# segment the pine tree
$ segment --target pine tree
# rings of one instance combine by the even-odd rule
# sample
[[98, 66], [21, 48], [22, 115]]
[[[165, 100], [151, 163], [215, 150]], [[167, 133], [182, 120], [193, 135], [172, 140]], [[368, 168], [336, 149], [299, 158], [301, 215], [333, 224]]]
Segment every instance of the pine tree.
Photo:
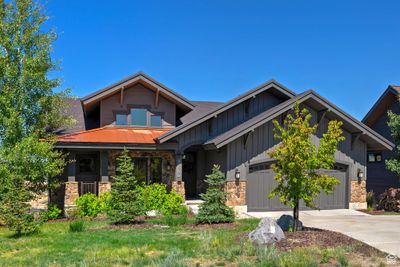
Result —
[[111, 193], [110, 206], [108, 211], [108, 215], [113, 222], [114, 223], [131, 223], [135, 221], [137, 217], [145, 214], [145, 209], [140, 197], [140, 188], [141, 184], [138, 178], [134, 175], [135, 171], [133, 162], [127, 149], [125, 149], [117, 159], [117, 174], [112, 177], [113, 181], [111, 189]]
[[227, 198], [227, 194], [224, 190], [225, 178], [224, 174], [220, 170], [220, 165], [213, 165], [212, 173], [206, 176], [208, 178], [204, 181], [208, 184], [207, 193], [201, 194], [201, 198], [205, 201], [199, 206], [199, 212], [196, 217], [196, 221], [199, 223], [209, 223], [207, 224], [233, 222], [235, 217], [234, 212], [231, 208], [226, 205]]

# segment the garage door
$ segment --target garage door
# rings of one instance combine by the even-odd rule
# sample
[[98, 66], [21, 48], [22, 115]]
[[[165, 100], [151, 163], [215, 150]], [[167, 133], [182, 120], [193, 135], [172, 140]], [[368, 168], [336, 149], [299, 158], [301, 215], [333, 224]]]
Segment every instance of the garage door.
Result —
[[[273, 170], [270, 168], [270, 164], [259, 164], [251, 166], [247, 178], [247, 201], [248, 211], [267, 211], [290, 210], [291, 208], [282, 204], [277, 197], [271, 199], [267, 197], [274, 188], [275, 188], [277, 184], [274, 178], [275, 174]], [[341, 182], [336, 187], [335, 191], [329, 195], [322, 192], [315, 202], [320, 209], [339, 209], [348, 207], [347, 192], [347, 174], [345, 166], [337, 165], [334, 170], [321, 170], [324, 172], [337, 178]], [[302, 203], [300, 203], [300, 209], [309, 209]]]

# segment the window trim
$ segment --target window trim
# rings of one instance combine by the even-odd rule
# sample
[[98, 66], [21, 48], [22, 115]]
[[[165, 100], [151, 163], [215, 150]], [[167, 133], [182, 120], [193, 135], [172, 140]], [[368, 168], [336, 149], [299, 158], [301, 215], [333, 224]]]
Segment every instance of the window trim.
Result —
[[[142, 108], [131, 108], [130, 111], [130, 117], [131, 115], [130, 121], [130, 125], [136, 127], [148, 127], [149, 123], [149, 113], [148, 109]], [[135, 117], [133, 113], [135, 110], [144, 111], [145, 119], [145, 124], [143, 125], [138, 124], [134, 124], [134, 117]]]
[[[367, 152], [367, 163], [379, 163], [383, 162], [383, 159], [382, 152]], [[370, 159], [370, 155], [373, 155], [374, 159], [372, 162]], [[379, 156], [380, 160], [377, 160]]]

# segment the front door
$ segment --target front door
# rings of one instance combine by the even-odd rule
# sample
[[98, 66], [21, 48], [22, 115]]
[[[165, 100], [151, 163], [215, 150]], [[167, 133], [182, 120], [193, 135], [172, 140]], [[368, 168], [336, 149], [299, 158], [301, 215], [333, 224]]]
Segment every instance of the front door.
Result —
[[183, 173], [182, 175], [185, 186], [186, 198], [188, 199], [197, 197], [197, 192], [196, 187], [197, 189], [196, 183], [197, 185], [196, 166], [196, 153], [194, 152], [188, 152], [186, 153], [182, 163], [183, 165]]

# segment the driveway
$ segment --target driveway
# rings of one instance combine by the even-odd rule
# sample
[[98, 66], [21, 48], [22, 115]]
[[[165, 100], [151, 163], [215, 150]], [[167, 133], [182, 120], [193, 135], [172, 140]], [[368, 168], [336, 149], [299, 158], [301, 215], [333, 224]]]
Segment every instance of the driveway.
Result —
[[[400, 257], [400, 215], [369, 215], [353, 210], [325, 210], [321, 211], [300, 211], [300, 220], [307, 226], [334, 231], [342, 233], [366, 243], [380, 250]], [[267, 216], [275, 218], [279, 218], [283, 214], [292, 214], [289, 212], [246, 212], [248, 216], [260, 218]]]

